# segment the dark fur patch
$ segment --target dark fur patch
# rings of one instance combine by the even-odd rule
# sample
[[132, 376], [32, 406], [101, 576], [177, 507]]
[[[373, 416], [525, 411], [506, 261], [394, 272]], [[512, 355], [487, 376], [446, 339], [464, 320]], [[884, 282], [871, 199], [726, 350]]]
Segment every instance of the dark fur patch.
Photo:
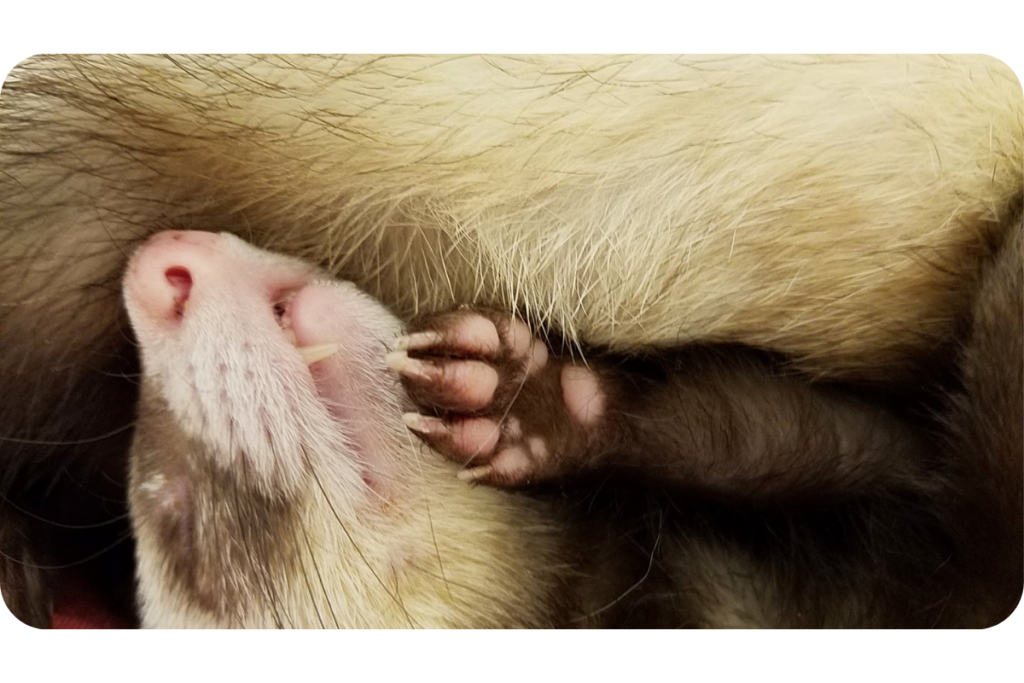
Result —
[[[225, 621], [240, 617], [248, 595], [259, 595], [273, 613], [279, 603], [277, 588], [298, 580], [296, 561], [301, 561], [299, 531], [303, 528], [294, 502], [254, 482], [244, 455], [230, 472], [220, 464], [224, 459], [208, 451], [208, 447], [185, 434], [155, 391], [145, 387], [132, 457], [132, 508], [136, 526], [149, 526], [159, 542], [159, 551], [173, 585], [202, 609]], [[162, 476], [171, 495], [147, 495], [138, 485]], [[280, 626], [288, 626], [287, 617], [277, 617]]]

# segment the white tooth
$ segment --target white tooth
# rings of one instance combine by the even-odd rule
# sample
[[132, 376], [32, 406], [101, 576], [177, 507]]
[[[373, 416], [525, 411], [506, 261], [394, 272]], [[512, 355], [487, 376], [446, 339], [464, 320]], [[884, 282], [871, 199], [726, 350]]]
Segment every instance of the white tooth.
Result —
[[334, 354], [339, 348], [337, 344], [325, 344], [316, 346], [302, 347], [297, 347], [297, 349], [307, 365], [311, 365]]

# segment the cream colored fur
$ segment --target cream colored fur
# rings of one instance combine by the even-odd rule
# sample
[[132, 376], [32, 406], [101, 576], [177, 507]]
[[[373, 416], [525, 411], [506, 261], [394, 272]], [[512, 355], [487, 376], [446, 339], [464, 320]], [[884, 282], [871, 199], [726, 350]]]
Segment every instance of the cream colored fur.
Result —
[[[71, 288], [122, 265], [108, 238], [123, 243], [174, 220], [192, 227], [234, 230], [263, 246], [315, 259], [391, 304], [400, 314], [472, 301], [510, 305], [578, 340], [624, 348], [674, 345], [695, 339], [744, 341], [795, 355], [806, 368], [826, 374], [886, 377], [942, 343], [964, 309], [963, 289], [996, 226], [1022, 193], [1022, 94], [1019, 82], [1004, 64], [987, 57], [427, 57], [263, 58], [235, 57], [36, 58], [15, 69], [3, 91], [5, 151], [50, 149], [52, 161], [4, 156], [3, 228], [21, 233], [12, 249], [41, 255], [32, 272]], [[2, 291], [36, 292], [15, 273], [0, 277]], [[92, 254], [86, 265], [67, 267], [73, 250]], [[96, 301], [98, 326], [109, 325], [111, 312]]]
[[[5, 82], [0, 104], [0, 334], [5, 343], [0, 374], [12, 382], [33, 380], [32, 397], [64, 397], [68, 387], [102, 380], [94, 365], [123, 344], [118, 283], [130, 249], [154, 231], [173, 226], [235, 232], [261, 246], [314, 260], [388, 303], [398, 315], [472, 302], [512, 307], [574, 340], [626, 349], [714, 340], [746, 342], [792, 355], [804, 368], [823, 375], [889, 379], [911, 368], [948, 340], [967, 309], [966, 293], [991, 242], [1024, 193], [1024, 101], [1019, 81], [1005, 65], [989, 57], [784, 57], [548, 56], [232, 57], [37, 57], [20, 64]], [[452, 595], [405, 608], [422, 625], [441, 624]], [[14, 435], [41, 422], [14, 403], [3, 406]], [[442, 528], [437, 543], [446, 553], [461, 554], [460, 530]], [[170, 594], [146, 597], [147, 610], [172, 610]], [[501, 553], [484, 545], [471, 550], [493, 562]], [[738, 611], [723, 601], [724, 624]], [[373, 597], [386, 611], [391, 603], [383, 592]]]

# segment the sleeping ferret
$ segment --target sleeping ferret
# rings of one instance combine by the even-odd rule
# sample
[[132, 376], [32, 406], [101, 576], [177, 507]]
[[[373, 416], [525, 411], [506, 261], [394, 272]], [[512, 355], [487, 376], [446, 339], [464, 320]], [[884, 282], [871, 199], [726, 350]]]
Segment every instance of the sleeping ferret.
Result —
[[[644, 359], [597, 354], [584, 361], [560, 353], [517, 318], [491, 309], [464, 308], [420, 317], [407, 328], [373, 297], [298, 260], [257, 249], [228, 234], [170, 231], [151, 237], [130, 260], [123, 291], [142, 359], [141, 399], [131, 458], [130, 505], [137, 546], [139, 601], [143, 624], [150, 627], [843, 626], [980, 625], [1002, 613], [977, 599], [973, 584], [962, 582], [959, 539], [944, 521], [946, 463], [935, 438], [878, 403], [784, 372], [751, 350], [694, 348]], [[594, 481], [592, 474], [638, 483], [604, 493], [590, 483], [557, 492], [502, 490], [553, 481]]]
[[[231, 232], [258, 246], [315, 263], [333, 278], [349, 279], [405, 322], [462, 305], [519, 313], [556, 342], [549, 351], [585, 350], [599, 379], [608, 377], [594, 349], [622, 354], [612, 363], [633, 379], [601, 383], [609, 403], [665, 375], [699, 382], [689, 343], [742, 345], [766, 349], [816, 380], [853, 382], [898, 397], [897, 413], [918, 411], [921, 393], [941, 393], [969, 327], [980, 276], [1019, 211], [1024, 193], [1024, 100], [1018, 78], [1000, 61], [985, 56], [353, 55], [41, 55], [21, 62], [3, 82], [0, 114], [0, 587], [11, 611], [28, 623], [44, 627], [79, 572], [114, 602], [134, 571], [124, 507], [126, 462], [138, 397], [138, 360], [122, 305], [121, 282], [130, 255], [154, 233], [172, 226]], [[755, 499], [808, 489], [795, 470], [767, 484], [763, 465], [740, 457], [744, 472], [715, 473], [699, 490]], [[510, 454], [536, 455], [522, 439], [470, 464], [480, 481], [509, 484]], [[563, 456], [557, 432], [542, 440], [552, 457], [513, 470], [534, 480], [586, 470]], [[994, 420], [987, 400], [953, 421], [1005, 441], [1017, 434], [1015, 420]], [[1013, 481], [1017, 461], [980, 459], [965, 446], [956, 451], [984, 480]], [[600, 465], [592, 472], [636, 472], [636, 450], [600, 453], [573, 436]], [[774, 360], [729, 351], [721, 365], [753, 364], [762, 375]], [[513, 409], [526, 434], [539, 427], [524, 410], [551, 402], [537, 395]], [[853, 484], [872, 470], [853, 456], [838, 481]], [[661, 430], [640, 430], [670, 447], [700, 438]], [[667, 479], [693, 484], [692, 453]], [[614, 420], [582, 431], [607, 446]], [[417, 434], [443, 452], [446, 445], [421, 418]], [[534, 376], [556, 389], [561, 372], [552, 352], [550, 372]], [[744, 397], [744, 410], [758, 414], [777, 403]], [[838, 483], [829, 467], [810, 466], [827, 489]], [[716, 512], [714, 524], [685, 523], [686, 529], [731, 529]], [[654, 521], [680, 506], [654, 506]], [[842, 440], [863, 416], [827, 439]]]

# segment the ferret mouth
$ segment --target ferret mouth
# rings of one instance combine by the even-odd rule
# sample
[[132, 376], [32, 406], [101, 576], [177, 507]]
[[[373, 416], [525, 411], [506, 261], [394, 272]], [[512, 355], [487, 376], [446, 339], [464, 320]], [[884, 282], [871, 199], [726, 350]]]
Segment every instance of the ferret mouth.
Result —
[[302, 288], [292, 289], [277, 296], [272, 307], [273, 314], [285, 340], [295, 348], [304, 364], [308, 367], [333, 355], [339, 350], [340, 346], [336, 343], [313, 344], [304, 346], [299, 343], [295, 330], [292, 324], [292, 309], [291, 305], [297, 295]]
[[[308, 346], [300, 346], [292, 339], [288, 339], [295, 347], [304, 363], [308, 366], [310, 366], [335, 354], [340, 348], [338, 344], [333, 343]], [[290, 336], [294, 338], [294, 332]], [[286, 334], [286, 338], [290, 335]]]
[[[283, 292], [271, 298], [273, 315], [284, 341], [292, 348], [309, 372], [310, 388], [343, 435], [360, 468], [363, 479], [371, 488], [383, 490], [378, 484], [392, 475], [387, 459], [396, 441], [407, 434], [401, 418], [404, 392], [383, 359], [392, 341], [401, 331], [401, 323], [378, 302], [348, 283], [325, 280], [315, 280]], [[281, 351], [291, 353], [285, 346]]]
[[[282, 290], [271, 297], [271, 311], [283, 339], [296, 353], [308, 372], [301, 380], [312, 379], [308, 385], [310, 392], [326, 409], [333, 419], [346, 423], [351, 416], [340, 406], [344, 403], [338, 399], [343, 397], [349, 390], [344, 381], [339, 381], [338, 373], [329, 371], [327, 363], [320, 363], [336, 356], [331, 366], [344, 365], [344, 359], [337, 355], [342, 347], [340, 343], [321, 338], [310, 341], [308, 332], [296, 329], [296, 321], [293, 315], [295, 302], [312, 282]], [[284, 356], [291, 356], [291, 349], [283, 345], [277, 349]], [[301, 374], [300, 366], [289, 363], [293, 373]], [[299, 328], [306, 327], [300, 323]]]
[[335, 378], [325, 378], [324, 366], [318, 364], [336, 355], [342, 346], [337, 342], [315, 343], [303, 343], [294, 326], [293, 313], [293, 304], [305, 286], [284, 291], [274, 299], [273, 314], [284, 338], [297, 352], [299, 357], [308, 370], [313, 381], [312, 388], [317, 399], [322, 403], [333, 418], [344, 423], [352, 419], [347, 411], [341, 409], [342, 402], [337, 400], [340, 394], [345, 393], [347, 388]]

